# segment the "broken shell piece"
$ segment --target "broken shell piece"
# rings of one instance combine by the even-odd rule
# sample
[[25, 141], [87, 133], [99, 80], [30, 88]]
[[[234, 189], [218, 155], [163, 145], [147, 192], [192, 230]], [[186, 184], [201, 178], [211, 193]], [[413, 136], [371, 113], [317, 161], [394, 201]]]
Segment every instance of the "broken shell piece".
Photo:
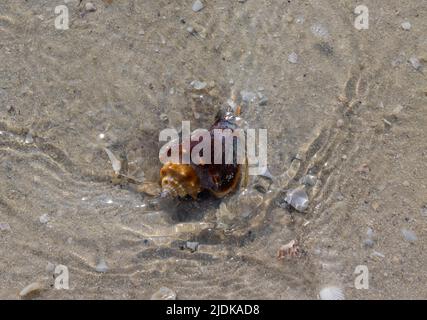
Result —
[[19, 294], [20, 297], [23, 298], [40, 291], [44, 289], [43, 285], [39, 282], [34, 282], [22, 289]]
[[9, 223], [4, 222], [0, 222], [0, 231], [10, 231], [11, 229], [10, 225], [9, 224]]
[[207, 87], [207, 83], [202, 81], [197, 80], [193, 80], [190, 84], [195, 90], [202, 90], [206, 88]]
[[101, 258], [95, 268], [96, 271], [100, 273], [104, 273], [108, 271], [108, 267], [104, 259]]
[[166, 287], [161, 287], [160, 289], [151, 296], [151, 300], [176, 300], [176, 293], [172, 290]]
[[286, 204], [287, 203], [297, 210], [301, 212], [305, 211], [309, 205], [308, 196], [305, 190], [301, 188], [296, 188], [298, 189], [293, 189], [288, 191], [285, 200]]
[[282, 246], [280, 248], [278, 251], [277, 258], [279, 259], [283, 259], [286, 257], [298, 257], [300, 253], [300, 250], [296, 240], [293, 240], [289, 242], [289, 243]]
[[113, 169], [116, 174], [119, 174], [121, 169], [121, 161], [115, 157], [115, 156], [109, 149], [105, 148], [104, 149], [108, 156], [111, 162]]
[[303, 176], [300, 180], [300, 183], [307, 186], [314, 186], [316, 184], [317, 178], [316, 176], [308, 174], [308, 175]]
[[328, 287], [324, 287], [324, 288], [320, 290], [319, 295], [321, 300], [344, 300], [345, 298], [343, 290], [341, 288], [334, 286], [330, 286]]

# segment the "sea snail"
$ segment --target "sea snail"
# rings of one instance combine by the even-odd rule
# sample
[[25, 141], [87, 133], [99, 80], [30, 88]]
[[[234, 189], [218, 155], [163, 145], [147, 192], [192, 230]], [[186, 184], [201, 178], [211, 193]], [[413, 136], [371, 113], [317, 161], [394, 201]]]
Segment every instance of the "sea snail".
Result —
[[[195, 200], [199, 193], [205, 190], [209, 191], [215, 196], [220, 198], [236, 190], [240, 182], [242, 175], [242, 164], [238, 163], [233, 152], [233, 160], [231, 164], [225, 164], [224, 148], [222, 148], [223, 155], [222, 159], [223, 163], [217, 164], [212, 160], [210, 164], [196, 164], [192, 162], [189, 164], [183, 164], [167, 162], [160, 170], [161, 196], [182, 197], [190, 196]], [[214, 123], [210, 129], [212, 159], [214, 156], [214, 140], [217, 139], [213, 132], [214, 129], [231, 129], [232, 133], [237, 128], [236, 117], [231, 111], [224, 113], [219, 113]], [[198, 142], [190, 142], [190, 155], [192, 149]], [[180, 155], [182, 152], [182, 145], [179, 145]], [[235, 140], [232, 147], [236, 147]]]

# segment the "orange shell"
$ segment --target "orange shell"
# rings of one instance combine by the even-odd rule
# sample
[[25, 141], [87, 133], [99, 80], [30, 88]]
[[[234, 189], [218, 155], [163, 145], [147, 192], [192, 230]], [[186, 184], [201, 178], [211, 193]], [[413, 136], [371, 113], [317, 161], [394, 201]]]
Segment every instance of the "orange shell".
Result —
[[192, 166], [188, 164], [176, 164], [168, 162], [160, 169], [160, 177], [161, 181], [162, 191], [168, 193], [173, 196], [178, 196], [183, 197], [189, 195], [195, 199], [200, 191], [201, 191], [199, 178]]

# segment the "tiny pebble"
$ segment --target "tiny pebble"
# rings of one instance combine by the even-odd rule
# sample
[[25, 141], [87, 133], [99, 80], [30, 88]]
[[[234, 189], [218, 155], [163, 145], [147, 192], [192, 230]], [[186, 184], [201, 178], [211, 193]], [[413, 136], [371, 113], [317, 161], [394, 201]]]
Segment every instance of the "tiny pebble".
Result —
[[341, 288], [333, 286], [329, 286], [331, 287], [324, 287], [324, 288], [320, 290], [319, 295], [320, 299], [323, 300], [344, 300], [345, 298], [345, 296], [343, 291]]
[[186, 245], [186, 249], [187, 248], [193, 251], [196, 251], [198, 247], [199, 243], [197, 242], [193, 242], [187, 241]]
[[34, 141], [31, 133], [29, 132], [28, 132], [25, 138], [25, 142], [26, 144], [30, 144], [34, 142], [32, 141]]
[[189, 26], [190, 27], [187, 27], [186, 31], [187, 29], [187, 33], [188, 31], [190, 34], [194, 34], [195, 31], [193, 27]]
[[160, 120], [166, 122], [164, 121], [168, 121], [168, 115], [164, 113], [160, 114]]
[[420, 210], [420, 212], [423, 217], [427, 217], [427, 204], [423, 206]]
[[88, 12], [92, 12], [96, 11], [96, 8], [94, 4], [90, 2], [89, 2], [85, 4], [85, 10]]
[[372, 248], [374, 245], [374, 241], [371, 239], [366, 239], [364, 242], [364, 246], [367, 248]]
[[48, 262], [46, 266], [46, 272], [51, 273], [55, 270], [55, 264], [54, 264], [50, 262]]
[[108, 268], [108, 267], [104, 259], [100, 259], [98, 263], [95, 268], [96, 271], [102, 273], [103, 273], [107, 272]]
[[166, 287], [161, 287], [160, 289], [151, 296], [151, 300], [176, 300], [176, 293], [172, 290]]
[[197, 0], [193, 3], [192, 8], [192, 9], [194, 12], [198, 12], [201, 11], [204, 7], [203, 3], [199, 0]]
[[8, 223], [4, 222], [0, 222], [0, 231], [10, 231], [11, 229], [10, 225]]
[[418, 58], [414, 56], [412, 56], [409, 60], [410, 63], [415, 70], [420, 70], [421, 68], [421, 64]]
[[307, 209], [309, 204], [308, 197], [308, 196], [305, 190], [301, 189], [294, 189], [288, 191], [286, 196], [285, 201], [287, 203], [293, 207], [297, 210], [301, 212], [306, 210]]
[[398, 105], [393, 109], [392, 114], [392, 115], [396, 115], [395, 116], [399, 114], [403, 109], [403, 106], [399, 104], [400, 105]]
[[256, 94], [252, 92], [246, 90], [242, 90], [240, 93], [241, 96], [243, 101], [246, 102], [251, 102], [256, 98]]
[[373, 256], [376, 256], [381, 258], [385, 258], [385, 255], [380, 252], [374, 250], [372, 253]]
[[268, 104], [268, 98], [266, 96], [262, 96], [262, 97], [259, 101], [259, 105], [262, 106], [264, 106]]
[[406, 21], [402, 23], [401, 26], [403, 30], [409, 31], [411, 28], [411, 23], [407, 21]]
[[195, 90], [202, 90], [206, 88], [207, 87], [207, 83], [202, 81], [197, 80], [193, 80], [190, 84]]
[[308, 186], [313, 186], [315, 185], [317, 180], [316, 176], [312, 175], [305, 175], [300, 179], [300, 183], [305, 185]]
[[415, 242], [417, 239], [417, 237], [414, 232], [411, 231], [406, 229], [402, 229], [401, 231], [403, 236], [405, 239], [406, 240], [410, 242]]
[[306, 19], [302, 16], [300, 16], [296, 18], [296, 23], [301, 24], [303, 24], [305, 20]]
[[49, 222], [50, 218], [48, 215], [49, 214], [43, 214], [43, 215], [39, 217], [39, 219], [40, 223], [45, 224], [48, 222]]
[[317, 23], [311, 26], [311, 32], [316, 36], [320, 38], [325, 38], [329, 36], [329, 33], [327, 29], [322, 25]]
[[295, 64], [298, 63], [298, 55], [294, 52], [292, 52], [292, 53], [288, 55], [288, 62]]

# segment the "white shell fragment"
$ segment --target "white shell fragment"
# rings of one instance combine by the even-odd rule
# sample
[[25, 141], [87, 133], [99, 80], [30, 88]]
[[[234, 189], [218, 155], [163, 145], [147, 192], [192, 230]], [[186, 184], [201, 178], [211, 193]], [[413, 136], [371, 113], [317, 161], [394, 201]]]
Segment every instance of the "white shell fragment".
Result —
[[28, 132], [25, 138], [25, 143], [28, 144], [32, 144], [34, 141], [33, 137], [31, 133], [32, 132]]
[[49, 214], [43, 214], [43, 215], [39, 217], [39, 219], [40, 223], [45, 224], [48, 222], [49, 222], [50, 218], [48, 215]]
[[207, 87], [207, 83], [202, 81], [197, 80], [193, 80], [190, 84], [195, 90], [202, 90], [206, 88]]
[[317, 23], [313, 25], [312, 24], [311, 31], [316, 37], [322, 38], [326, 38], [329, 36], [329, 32], [326, 27], [318, 23]]
[[420, 70], [422, 66], [420, 60], [415, 56], [413, 56], [409, 58], [409, 61], [412, 66], [415, 70]]
[[288, 62], [295, 64], [298, 63], [298, 55], [294, 52], [292, 52], [292, 53], [288, 55]]
[[402, 229], [401, 231], [403, 236], [405, 239], [406, 240], [410, 242], [415, 242], [417, 240], [417, 236], [416, 235], [413, 231], [405, 229]]
[[196, 251], [198, 247], [199, 243], [198, 242], [194, 242], [188, 241], [186, 243], [186, 248], [190, 249], [192, 251]]
[[334, 286], [330, 286], [328, 287], [324, 287], [324, 288], [320, 290], [319, 295], [321, 300], [345, 300], [345, 296], [343, 291], [341, 288]]
[[300, 183], [307, 186], [314, 186], [316, 184], [317, 178], [316, 176], [307, 174], [309, 175], [307, 175], [303, 176], [300, 180]]
[[108, 267], [104, 259], [100, 259], [96, 267], [95, 268], [96, 271], [102, 273], [103, 273], [107, 272], [108, 268]]
[[34, 293], [43, 289], [43, 287], [41, 283], [39, 282], [34, 282], [27, 286], [23, 289], [20, 291], [19, 296], [21, 297], [25, 297], [29, 295], [30, 294]]
[[256, 98], [256, 94], [253, 92], [245, 90], [243, 90], [239, 92], [243, 101], [248, 103], [253, 102]]
[[92, 12], [96, 11], [96, 8], [94, 4], [90, 2], [89, 2], [85, 4], [85, 10], [88, 12]]
[[172, 290], [166, 287], [161, 287], [160, 289], [151, 296], [151, 300], [176, 300], [176, 293]]
[[105, 148], [104, 149], [108, 156], [111, 162], [114, 171], [117, 175], [120, 171], [121, 169], [121, 161], [115, 157], [115, 156], [109, 149]]
[[10, 225], [9, 224], [9, 223], [4, 222], [0, 222], [0, 231], [10, 231], [11, 229]]
[[203, 3], [199, 0], [197, 0], [193, 3], [192, 8], [192, 9], [194, 12], [198, 12], [201, 11], [204, 7]]
[[286, 204], [287, 203], [293, 207], [297, 210], [302, 212], [306, 210], [309, 204], [308, 197], [308, 196], [305, 190], [303, 189], [297, 188], [299, 189], [293, 189], [288, 191], [285, 200]]
[[411, 29], [411, 23], [408, 21], [406, 21], [402, 23], [401, 26], [403, 30], [408, 31]]

